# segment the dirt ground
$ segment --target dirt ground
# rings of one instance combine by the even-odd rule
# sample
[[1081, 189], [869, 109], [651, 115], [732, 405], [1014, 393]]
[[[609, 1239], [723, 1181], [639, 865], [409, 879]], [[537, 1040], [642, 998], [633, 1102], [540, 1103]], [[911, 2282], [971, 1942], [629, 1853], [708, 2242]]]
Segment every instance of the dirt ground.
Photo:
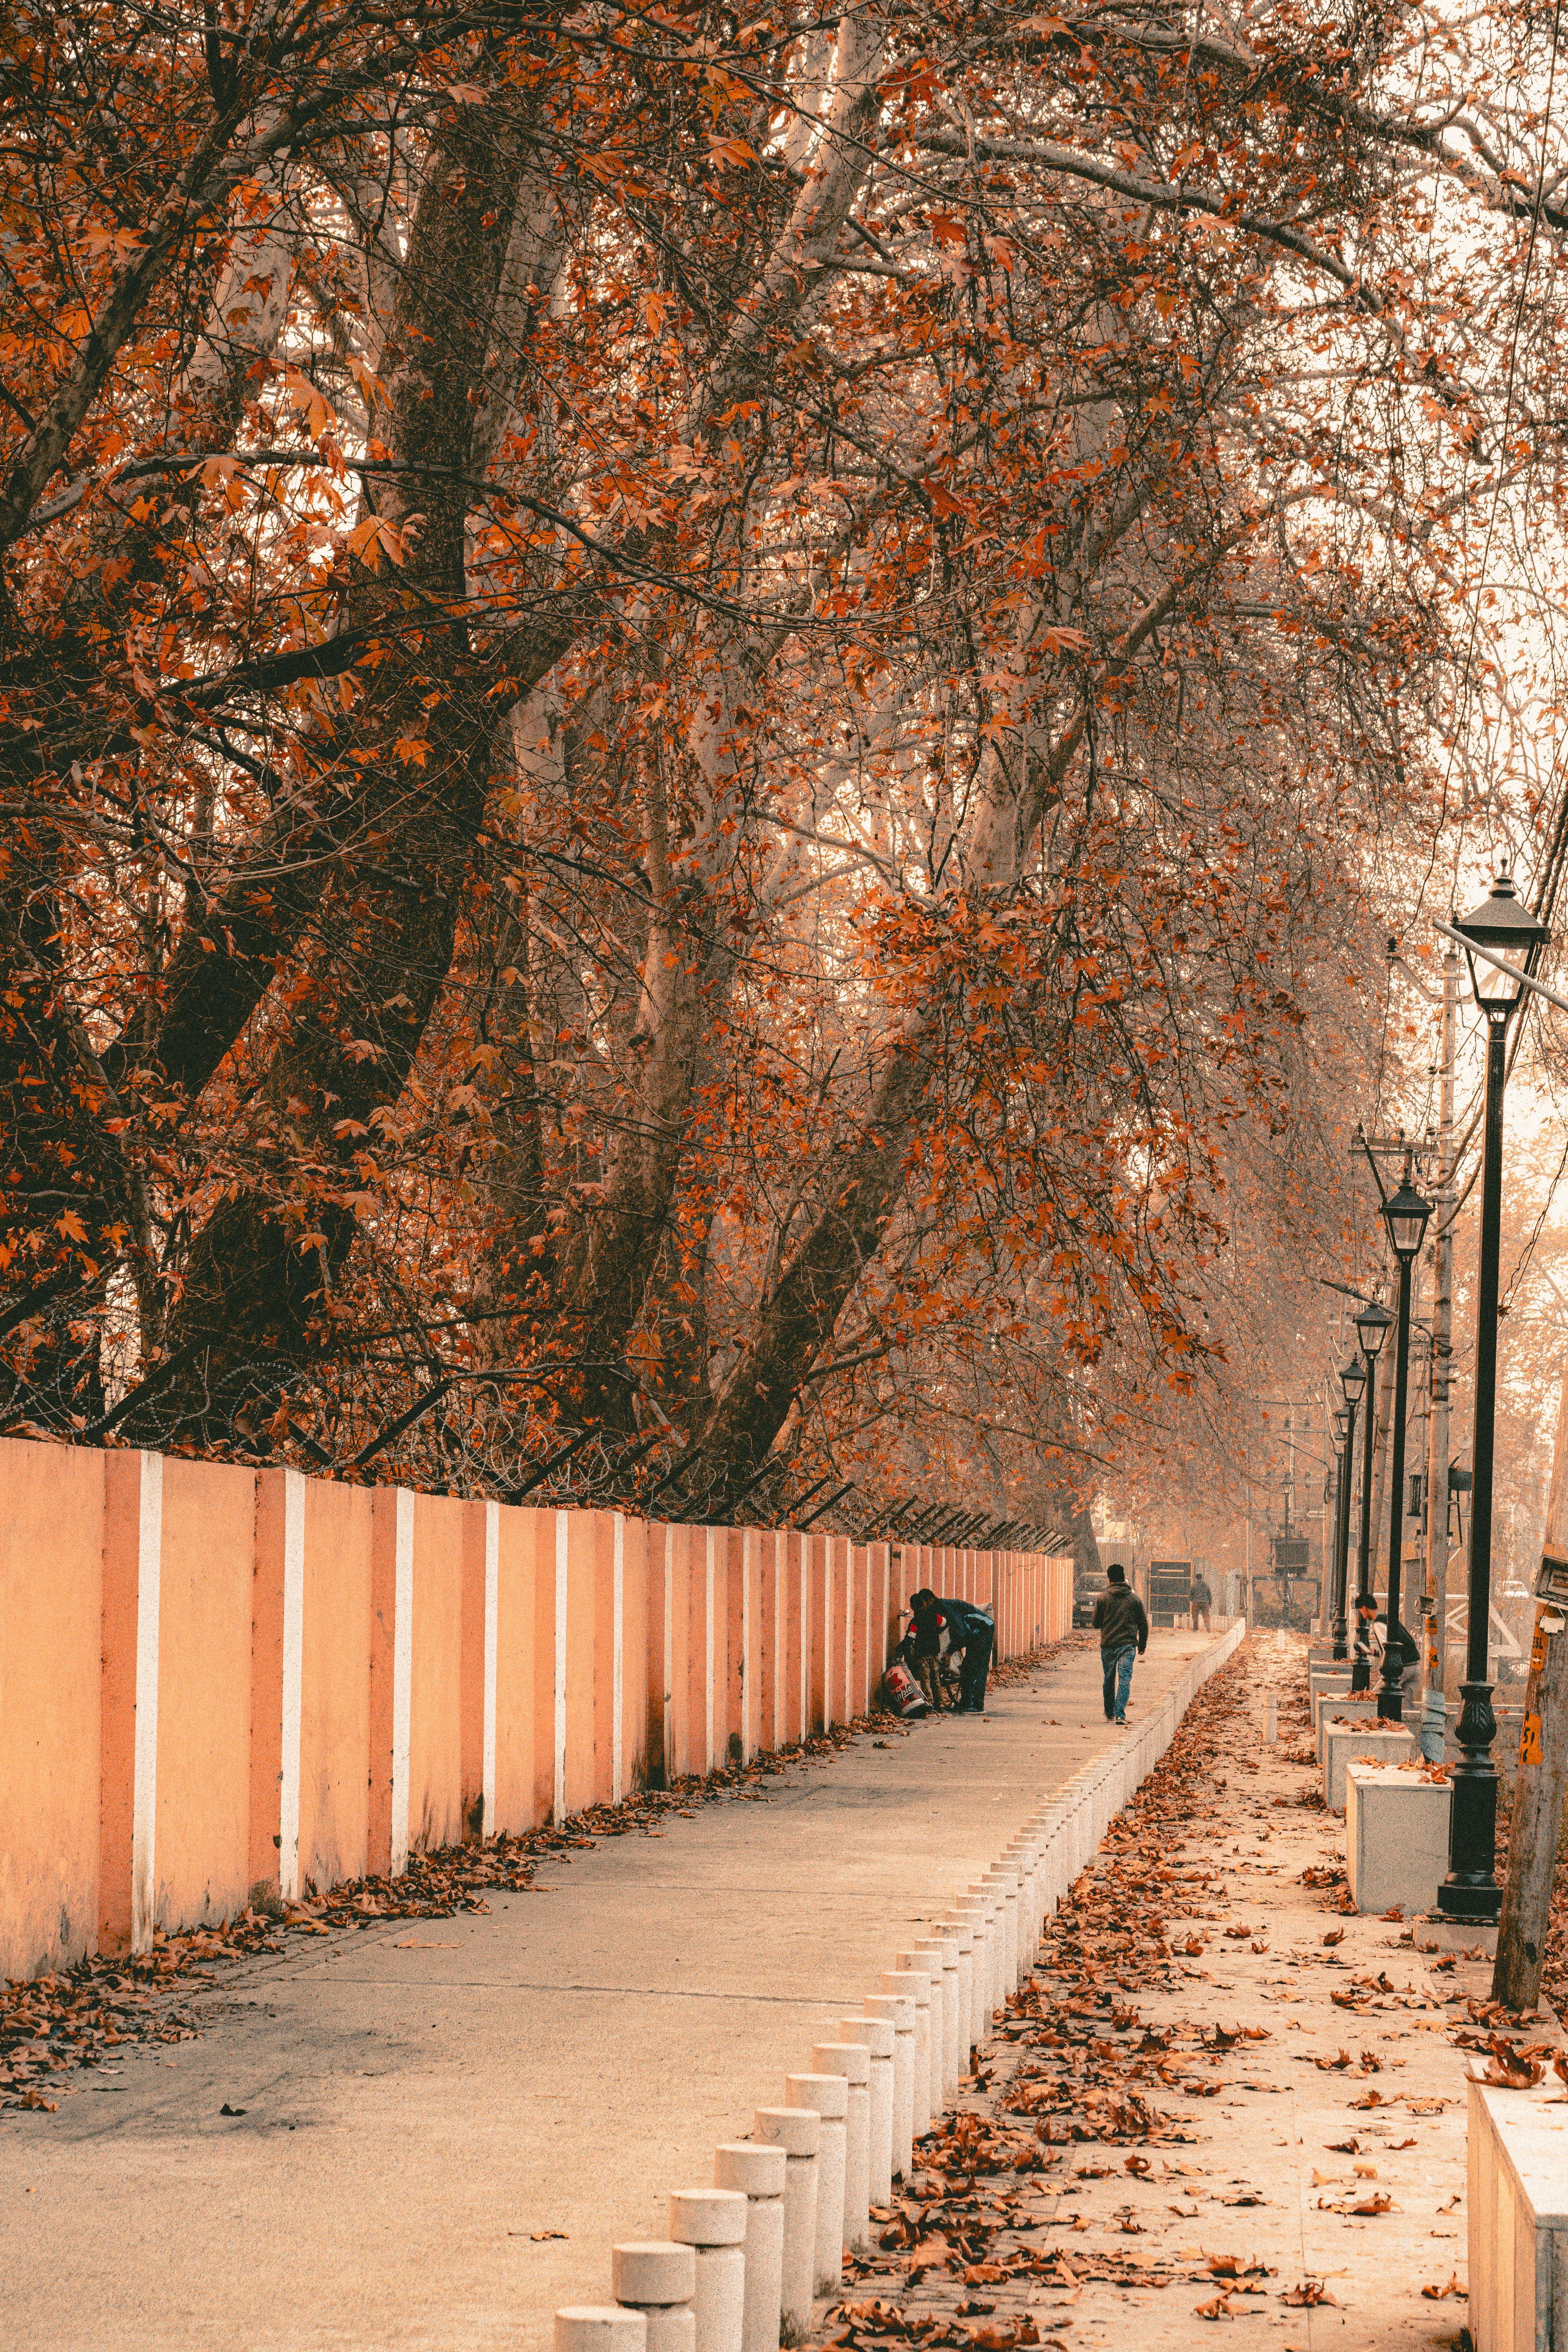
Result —
[[[1466, 2066], [1500, 2063], [1494, 2048], [1557, 2046], [1549, 2017], [1509, 2028], [1489, 2008], [1489, 1962], [1416, 1952], [1405, 1922], [1346, 1911], [1343, 1819], [1323, 1811], [1307, 1717], [1305, 1645], [1267, 1634], [1248, 1643], [1196, 1700], [1165, 1759], [1119, 1822], [1051, 1924], [1036, 1969], [965, 2086], [957, 2117], [919, 2145], [912, 2179], [875, 2227], [867, 2260], [847, 2258], [843, 2301], [820, 2307], [816, 2341], [830, 2346], [972, 2345], [989, 2352], [1037, 2344], [1074, 2352], [1135, 2340], [1147, 2352], [1240, 2324], [1289, 2352], [1350, 2344], [1409, 2351], [1455, 2344], [1466, 2321]], [[1279, 1745], [1265, 1746], [1265, 1700], [1279, 1696]]]

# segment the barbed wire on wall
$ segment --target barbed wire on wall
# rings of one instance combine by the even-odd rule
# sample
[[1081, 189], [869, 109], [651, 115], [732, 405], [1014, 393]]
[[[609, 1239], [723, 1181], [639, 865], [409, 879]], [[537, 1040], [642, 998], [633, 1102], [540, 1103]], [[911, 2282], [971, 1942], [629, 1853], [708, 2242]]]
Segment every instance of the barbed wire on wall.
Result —
[[272, 1355], [226, 1366], [221, 1382], [207, 1382], [201, 1358], [186, 1352], [132, 1376], [126, 1349], [103, 1349], [96, 1324], [64, 1312], [36, 1318], [26, 1359], [0, 1368], [0, 1433], [88, 1446], [141, 1445], [157, 1451], [265, 1465], [285, 1465], [355, 1481], [544, 1507], [622, 1508], [671, 1524], [737, 1523], [830, 1533], [855, 1540], [984, 1549], [1071, 1549], [1069, 1529], [927, 1497], [878, 1498], [809, 1456], [775, 1455], [737, 1490], [726, 1465], [665, 1421], [651, 1430], [581, 1426], [548, 1409], [536, 1367], [443, 1367], [403, 1360], [281, 1366]]

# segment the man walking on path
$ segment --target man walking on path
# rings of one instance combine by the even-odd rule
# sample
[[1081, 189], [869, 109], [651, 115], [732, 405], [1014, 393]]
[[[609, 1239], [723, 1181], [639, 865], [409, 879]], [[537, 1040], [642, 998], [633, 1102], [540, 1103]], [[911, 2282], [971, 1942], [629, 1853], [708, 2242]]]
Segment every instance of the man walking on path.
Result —
[[1193, 1631], [1211, 1629], [1212, 1593], [1206, 1580], [1201, 1571], [1194, 1571], [1190, 1587], [1191, 1626]]
[[1126, 1583], [1124, 1566], [1113, 1561], [1108, 1568], [1108, 1589], [1095, 1602], [1092, 1622], [1100, 1634], [1105, 1717], [1124, 1726], [1135, 1658], [1145, 1651], [1149, 1635], [1148, 1620], [1142, 1602]]

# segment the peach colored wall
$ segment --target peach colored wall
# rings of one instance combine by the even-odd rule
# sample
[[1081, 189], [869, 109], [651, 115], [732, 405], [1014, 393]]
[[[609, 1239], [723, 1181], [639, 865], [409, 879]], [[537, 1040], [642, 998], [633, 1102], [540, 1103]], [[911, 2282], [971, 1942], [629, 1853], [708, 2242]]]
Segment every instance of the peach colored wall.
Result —
[[718, 1643], [717, 1601], [706, 1528], [698, 1526], [686, 1531], [688, 1558], [687, 1675], [689, 1735], [689, 1771], [704, 1772], [719, 1760], [718, 1709], [709, 1707], [710, 1662]]
[[647, 1667], [646, 1766], [647, 1786], [664, 1788], [672, 1775], [672, 1727], [669, 1712], [672, 1703], [668, 1625], [666, 1616], [666, 1549], [668, 1530], [661, 1523], [645, 1528]]
[[370, 1755], [367, 1785], [367, 1868], [372, 1874], [384, 1874], [390, 1869], [392, 1832], [392, 1773], [395, 1682], [396, 1582], [396, 1489], [378, 1487], [372, 1496], [371, 1588], [368, 1644]]
[[[650, 1531], [646, 1522], [627, 1517], [622, 1517], [622, 1795], [647, 1787], [647, 1738], [650, 1685], [647, 1673], [649, 1593], [648, 1561]], [[662, 1576], [659, 1584], [659, 1606], [662, 1618]]]
[[806, 1734], [821, 1734], [834, 1717], [830, 1696], [833, 1654], [828, 1613], [833, 1597], [827, 1538], [816, 1535], [806, 1537], [805, 1572], [809, 1580], [809, 1631], [810, 1658], [807, 1680], [809, 1711]]
[[803, 1621], [803, 1611], [809, 1612], [810, 1592], [809, 1579], [803, 1566], [803, 1547], [810, 1539], [786, 1530], [779, 1538], [783, 1586], [784, 1667], [784, 1714], [780, 1740], [788, 1745], [804, 1738], [805, 1711], [802, 1704], [803, 1666], [809, 1674], [809, 1620]]
[[542, 1528], [552, 1528], [552, 1515], [535, 1508], [517, 1507], [500, 1511], [498, 1547], [496, 1675], [496, 1809], [495, 1832], [515, 1834], [538, 1824], [536, 1742], [539, 1736], [535, 1646], [537, 1624], [536, 1584], [541, 1572], [539, 1559]]
[[464, 1503], [455, 1498], [419, 1493], [414, 1502], [413, 1611], [411, 1628], [409, 1699], [408, 1831], [409, 1850], [430, 1851], [460, 1841], [463, 1832], [461, 1710], [462, 1611], [464, 1590]]
[[742, 1530], [722, 1528], [713, 1530], [716, 1575], [716, 1623], [722, 1621], [724, 1634], [722, 1663], [716, 1654], [716, 1714], [721, 1691], [722, 1711], [718, 1731], [719, 1751], [715, 1760], [719, 1764], [740, 1762], [743, 1738], [747, 1661], [745, 1655], [746, 1620], [742, 1563]]
[[280, 1883], [283, 1764], [283, 1693], [285, 1668], [286, 1501], [289, 1473], [280, 1467], [256, 1474], [252, 1607], [252, 1668], [247, 1872], [252, 1895], [277, 1889]]
[[363, 1874], [367, 1868], [369, 1822], [370, 1653], [373, 1492], [324, 1479], [309, 1478], [305, 1482], [303, 1633], [301, 1656], [299, 1849], [301, 1891], [311, 1879], [319, 1890]]
[[459, 1664], [459, 1809], [465, 1840], [472, 1841], [486, 1834], [484, 1816], [484, 1764], [487, 1507], [483, 1500], [465, 1500], [461, 1505], [461, 1581]]
[[89, 1450], [9, 1440], [0, 1450], [0, 1816], [7, 1830], [0, 1841], [0, 1979], [22, 1977], [76, 1960], [96, 1943], [99, 1923], [100, 1769], [104, 1506], [103, 1454]]
[[[414, 1849], [475, 1834], [485, 1771], [487, 1506], [229, 1465], [0, 1441], [0, 1817], [30, 1825], [0, 1853], [0, 1948], [12, 1970], [124, 1944], [132, 1933], [216, 1918], [236, 1909], [258, 1878], [276, 1885], [297, 1795], [300, 1882], [323, 1887], [389, 1864], [395, 1797]], [[736, 1735], [755, 1753], [861, 1711], [875, 1693], [909, 1593], [921, 1583], [992, 1606], [1001, 1657], [1062, 1636], [1071, 1624], [1071, 1559], [851, 1544], [825, 1535], [643, 1525], [610, 1515], [505, 1508], [495, 1512], [494, 1829], [522, 1829], [546, 1818], [556, 1801], [558, 1720], [563, 1811], [635, 1790], [648, 1773], [679, 1776], [723, 1761]], [[143, 1529], [158, 1532], [158, 1643], [138, 1659]], [[155, 1672], [155, 1711], [138, 1714], [138, 1678]]]
[[670, 1700], [667, 1744], [669, 1753], [668, 1768], [672, 1780], [686, 1776], [701, 1764], [698, 1746], [701, 1724], [693, 1724], [691, 1652], [691, 1587], [694, 1580], [692, 1531], [682, 1525], [666, 1528], [670, 1642], [668, 1664]]
[[779, 1744], [776, 1702], [779, 1679], [779, 1636], [783, 1632], [777, 1559], [779, 1538], [773, 1531], [747, 1530], [743, 1538], [744, 1572], [748, 1580], [750, 1643], [745, 1670], [750, 1686], [746, 1713], [753, 1752], [770, 1750]]
[[[122, 1950], [131, 1939], [139, 1564], [139, 1522], [142, 1457], [139, 1452], [111, 1452], [100, 1456], [104, 1489], [101, 1577], [100, 1777], [97, 1940], [100, 1951]], [[5, 1440], [3, 1450], [8, 1460], [14, 1442]]]
[[609, 1523], [609, 1513], [599, 1510], [566, 1510], [556, 1515], [566, 1523], [566, 1626], [564, 1706], [566, 1745], [562, 1772], [566, 1813], [579, 1813], [595, 1801], [595, 1751], [593, 1748], [593, 1717], [595, 1714], [595, 1620], [597, 1616], [597, 1570], [599, 1566], [599, 1537]]
[[163, 1463], [159, 1636], [154, 1921], [166, 1928], [226, 1919], [245, 1906], [249, 1885], [251, 1663], [256, 1472], [236, 1465], [167, 1457]]

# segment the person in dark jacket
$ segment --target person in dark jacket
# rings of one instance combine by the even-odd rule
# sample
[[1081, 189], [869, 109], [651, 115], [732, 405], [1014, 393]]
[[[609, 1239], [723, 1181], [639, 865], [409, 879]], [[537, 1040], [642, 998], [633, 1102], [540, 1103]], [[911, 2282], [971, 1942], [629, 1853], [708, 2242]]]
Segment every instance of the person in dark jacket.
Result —
[[927, 1588], [911, 1594], [909, 1640], [913, 1668], [932, 1713], [944, 1711], [937, 1664], [942, 1646], [943, 1625], [936, 1595]]
[[988, 1671], [994, 1641], [994, 1622], [990, 1612], [975, 1603], [936, 1596], [928, 1587], [910, 1595], [910, 1608], [916, 1622], [917, 1643], [921, 1640], [921, 1621], [934, 1609], [951, 1652], [962, 1652], [959, 1705], [952, 1711], [958, 1714], [984, 1714]]
[[1124, 1725], [1135, 1659], [1146, 1650], [1149, 1634], [1148, 1620], [1142, 1604], [1126, 1582], [1125, 1568], [1114, 1561], [1108, 1568], [1108, 1589], [1095, 1603], [1092, 1623], [1100, 1631], [1103, 1682], [1104, 1710], [1107, 1720]]
[[1391, 1635], [1385, 1621], [1380, 1633], [1378, 1629], [1379, 1604], [1371, 1593], [1358, 1595], [1354, 1605], [1357, 1619], [1356, 1647], [1359, 1655], [1364, 1648], [1370, 1652], [1370, 1690], [1374, 1694], [1381, 1685], [1383, 1655], [1390, 1646], [1394, 1650], [1404, 1706], [1415, 1708], [1423, 1695], [1423, 1666], [1421, 1647], [1400, 1620], [1395, 1619]]
[[1190, 1607], [1192, 1630], [1211, 1630], [1212, 1592], [1206, 1580], [1200, 1571], [1194, 1571], [1190, 1588]]

